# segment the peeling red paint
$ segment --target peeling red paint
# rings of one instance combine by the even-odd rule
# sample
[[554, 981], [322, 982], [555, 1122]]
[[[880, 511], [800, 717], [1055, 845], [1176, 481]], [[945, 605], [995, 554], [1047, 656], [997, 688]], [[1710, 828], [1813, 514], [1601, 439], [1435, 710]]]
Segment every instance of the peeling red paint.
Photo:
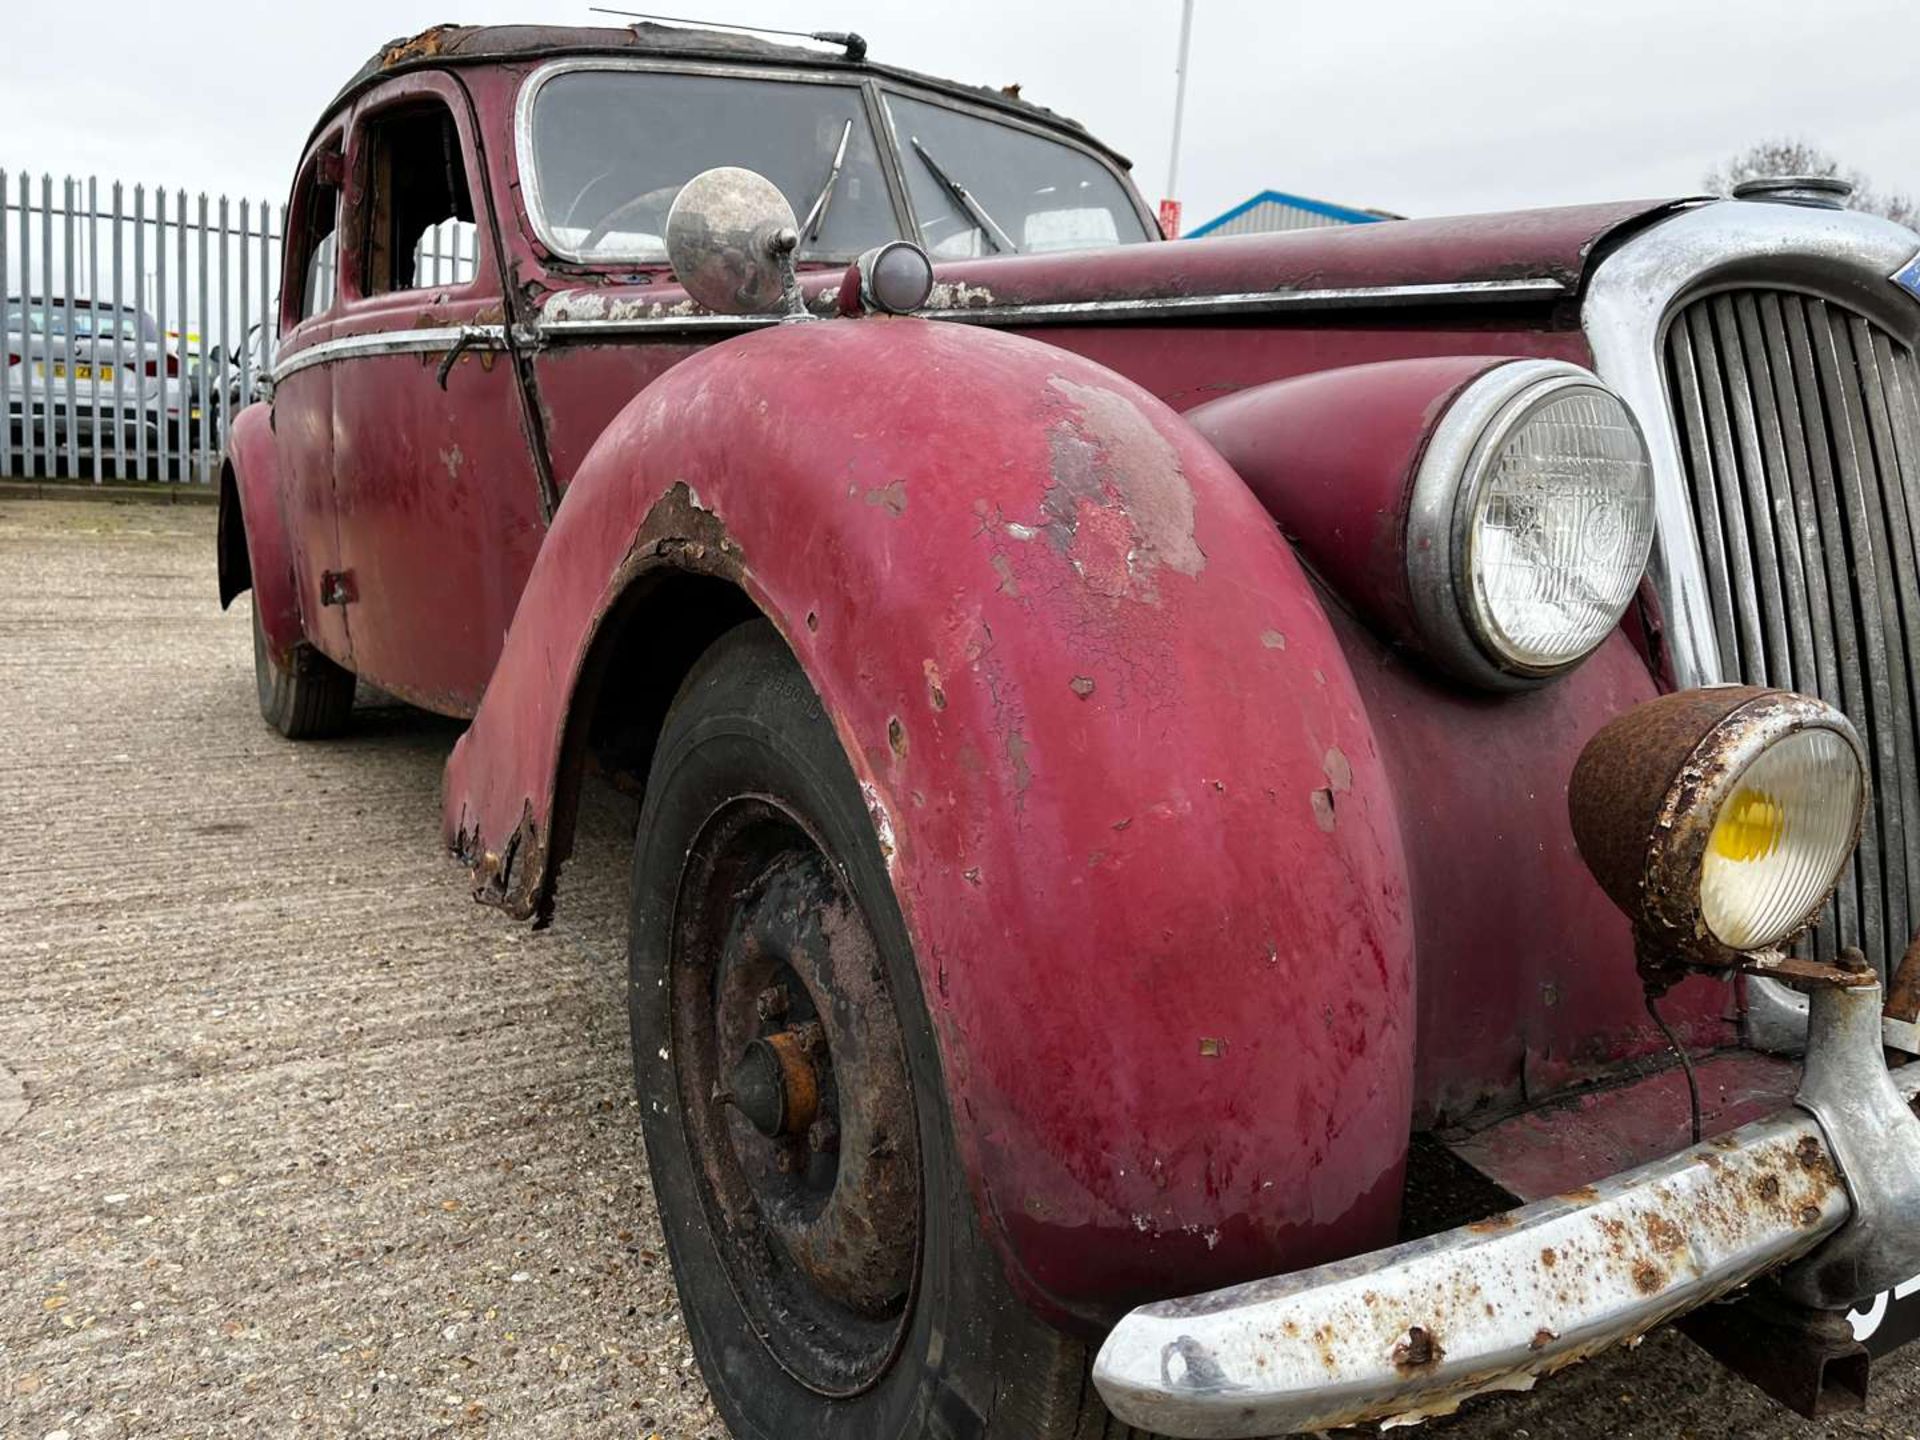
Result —
[[[596, 620], [643, 562], [721, 566], [789, 636], [861, 772], [934, 1008], [964, 1154], [1023, 1292], [1061, 1313], [1092, 1313], [1133, 1298], [1292, 1268], [1392, 1238], [1410, 1106], [1411, 946], [1397, 820], [1342, 651], [1296, 561], [1235, 476], [1173, 415], [1121, 377], [1069, 354], [1000, 333], [915, 322], [826, 321], [753, 333], [684, 362], [630, 404], [571, 482], [480, 712], [448, 766], [449, 829], [481, 850], [550, 800], [570, 683]], [[1269, 798], [1324, 786], [1330, 747], [1350, 763], [1334, 833]], [[922, 376], [913, 431], [873, 431], [860, 407], [882, 380], [894, 388]], [[1050, 1078], [1093, 1062], [1119, 1080], [1128, 1104], [1088, 1108]], [[629, 540], [676, 481], [690, 502], [644, 557], [629, 556]], [[1248, 1092], [1318, 1121], [1281, 1127], [1240, 1104]], [[911, 501], [900, 515], [863, 498], [903, 477]], [[1249, 667], [1244, 649], [1263, 627], [1288, 637]], [[1209, 955], [1210, 984], [1186, 984], [1197, 954]], [[970, 555], [980, 578], [956, 584], [955, 558]], [[930, 448], [928, 431], [963, 438]], [[1339, 1132], [1337, 1154], [1313, 1138]]]

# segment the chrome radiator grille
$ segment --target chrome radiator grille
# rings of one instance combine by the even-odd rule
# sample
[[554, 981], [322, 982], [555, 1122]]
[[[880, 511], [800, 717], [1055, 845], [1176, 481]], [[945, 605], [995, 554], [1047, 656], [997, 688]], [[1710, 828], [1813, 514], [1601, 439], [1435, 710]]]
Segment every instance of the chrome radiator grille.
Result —
[[1873, 764], [1874, 808], [1854, 864], [1811, 940], [1812, 952], [1826, 959], [1842, 944], [1859, 944], [1883, 973], [1899, 959], [1920, 918], [1920, 781], [1914, 724], [1920, 713], [1920, 377], [1913, 352], [1865, 317], [1835, 303], [1790, 290], [1741, 289], [1700, 298], [1673, 316], [1665, 342], [1667, 381], [1711, 594], [1722, 677], [1813, 693], [1840, 707], [1858, 727]]

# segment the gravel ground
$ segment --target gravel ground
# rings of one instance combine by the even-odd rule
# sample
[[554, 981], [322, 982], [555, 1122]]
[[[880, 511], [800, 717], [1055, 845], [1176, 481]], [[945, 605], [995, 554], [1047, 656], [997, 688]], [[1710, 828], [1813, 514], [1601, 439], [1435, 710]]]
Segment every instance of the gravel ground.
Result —
[[[629, 809], [595, 796], [552, 929], [539, 935], [473, 903], [437, 838], [439, 771], [458, 727], [397, 706], [364, 706], [347, 740], [294, 747], [266, 731], [254, 710], [246, 613], [214, 606], [211, 508], [0, 499], [0, 872], [14, 878], [0, 894], [0, 1437], [504, 1434], [723, 1437], [689, 1350], [660, 1243], [629, 1091], [623, 1004], [623, 891]], [[1454, 1437], [1913, 1435], [1918, 1369], [1909, 1357], [1883, 1365], [1868, 1412], [1813, 1428], [1785, 1415], [1670, 1333], [1518, 1396], [1482, 1401], [1432, 1431]]]

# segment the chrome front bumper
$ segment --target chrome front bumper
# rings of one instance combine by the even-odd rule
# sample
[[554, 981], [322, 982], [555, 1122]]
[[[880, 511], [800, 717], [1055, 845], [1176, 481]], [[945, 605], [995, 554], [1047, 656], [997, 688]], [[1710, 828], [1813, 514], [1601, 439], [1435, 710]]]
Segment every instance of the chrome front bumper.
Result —
[[1473, 1394], [1530, 1388], [1536, 1379], [1650, 1329], [1772, 1270], [1804, 1302], [1837, 1309], [1920, 1272], [1920, 1125], [1910, 1106], [1920, 1087], [1920, 1063], [1889, 1073], [1882, 1057], [1879, 986], [1816, 991], [1802, 1083], [1795, 1107], [1654, 1163], [1447, 1233], [1294, 1274], [1138, 1308], [1123, 1318], [1098, 1353], [1094, 1380], [1113, 1415], [1132, 1426], [1177, 1437], [1254, 1437], [1448, 1413]]

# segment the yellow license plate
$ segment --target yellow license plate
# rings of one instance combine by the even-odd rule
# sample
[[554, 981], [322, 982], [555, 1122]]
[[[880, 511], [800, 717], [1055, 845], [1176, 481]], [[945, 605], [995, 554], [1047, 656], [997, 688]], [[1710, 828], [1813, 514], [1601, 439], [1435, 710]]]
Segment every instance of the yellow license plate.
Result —
[[[73, 377], [78, 380], [90, 380], [96, 377], [104, 381], [111, 381], [114, 368], [110, 365], [95, 365], [88, 363], [77, 363], [72, 366]], [[68, 367], [64, 364], [56, 362], [53, 367], [54, 379], [65, 379]]]

